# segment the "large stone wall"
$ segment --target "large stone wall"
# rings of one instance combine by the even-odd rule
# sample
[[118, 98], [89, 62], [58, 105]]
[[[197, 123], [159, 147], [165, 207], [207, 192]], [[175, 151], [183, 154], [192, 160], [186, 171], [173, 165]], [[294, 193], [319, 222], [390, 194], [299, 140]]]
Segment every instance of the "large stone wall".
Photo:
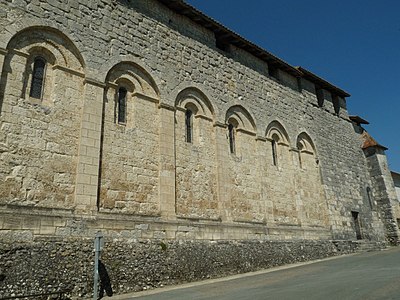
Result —
[[394, 201], [393, 202], [393, 207], [396, 220], [399, 229], [400, 231], [400, 176], [398, 173], [392, 172], [391, 171], [391, 176], [392, 176], [396, 193], [398, 202]]
[[[184, 89], [177, 98], [177, 109], [175, 113], [175, 144], [176, 184], [176, 210], [177, 216], [184, 218], [219, 220], [221, 217], [221, 212], [218, 201], [217, 181], [218, 183], [217, 169], [216, 134], [213, 125], [214, 113], [211, 104], [205, 95], [196, 89]], [[193, 110], [192, 123], [191, 141], [187, 142], [187, 135], [185, 123], [185, 113], [188, 108]]]
[[[286, 241], [282, 242], [260, 241], [215, 242], [205, 241], [197, 241], [182, 243], [175, 241], [151, 241], [133, 242], [116, 240], [110, 243], [106, 241], [105, 246], [102, 250], [100, 258], [105, 267], [113, 293], [118, 294], [151, 289], [163, 286], [226, 276], [287, 264], [351, 253], [360, 249], [360, 244], [355, 241], [328, 242], [300, 241]], [[61, 291], [66, 291], [63, 299], [91, 298], [93, 291], [93, 240], [81, 239], [56, 240], [40, 239], [29, 244], [21, 243], [5, 248], [0, 245], [1, 267], [5, 269], [1, 274], [6, 276], [0, 287], [0, 297], [37, 294]]]
[[[47, 2], [29, 1], [0, 2], [0, 218], [0, 242], [10, 262], [12, 253], [19, 257], [12, 244], [21, 242], [25, 251], [41, 246], [39, 240], [45, 237], [44, 252], [52, 250], [54, 240], [64, 243], [72, 238], [86, 243], [100, 229], [111, 243], [108, 255], [112, 264], [114, 242], [127, 243], [134, 248], [146, 241], [155, 247], [159, 242], [199, 250], [205, 244], [212, 248], [213, 241], [262, 241], [261, 245], [277, 246], [278, 260], [288, 263], [287, 252], [280, 252], [279, 241], [286, 243], [323, 245], [317, 257], [334, 254], [330, 240], [355, 240], [359, 225], [362, 239], [395, 242], [399, 232], [393, 225], [392, 191], [386, 191], [388, 182], [379, 171], [385, 161], [377, 155], [366, 158], [361, 148], [361, 140], [348, 116], [345, 99], [329, 83], [318, 93], [320, 81], [287, 71], [287, 66], [272, 72], [272, 65], [237, 46], [229, 45], [224, 51], [217, 47], [214, 32], [155, 0], [121, 1], [56, 1]], [[29, 96], [36, 57], [46, 60], [41, 99]], [[210, 276], [271, 266], [268, 262], [248, 269], [240, 267], [252, 256], [243, 256], [236, 269]], [[126, 89], [126, 112], [120, 119], [120, 88]], [[189, 139], [187, 110], [192, 112]], [[221, 262], [221, 270], [228, 266], [229, 259]], [[13, 269], [4, 264], [7, 273]]]
[[[210, 32], [159, 4], [142, 1], [127, 3], [96, 2], [63, 4], [59, 2], [22, 5], [2, 3], [2, 9], [8, 13], [1, 20], [4, 29], [1, 33], [4, 61], [3, 66], [2, 129], [2, 144], [6, 151], [2, 157], [2, 178], [8, 183], [2, 187], [2, 203], [9, 204], [69, 208], [84, 214], [98, 211], [157, 216], [164, 215], [166, 219], [184, 218], [205, 219], [233, 223], [266, 224], [270, 226], [293, 226], [332, 229], [332, 238], [354, 238], [351, 210], [359, 211], [366, 237], [380, 238], [382, 231], [376, 215], [367, 205], [363, 191], [370, 183], [364, 157], [346, 111], [344, 99], [340, 98], [341, 109], [334, 108], [332, 99], [337, 97], [325, 89], [323, 106], [317, 104], [314, 83], [302, 79], [303, 90], [299, 90], [296, 78], [280, 69], [275, 79], [267, 75], [268, 65], [232, 45], [228, 54], [215, 47], [215, 39]], [[27, 94], [30, 83], [28, 65], [39, 50], [46, 54], [49, 63], [43, 99], [36, 104]], [[127, 87], [126, 123], [116, 123], [118, 90], [121, 86]], [[185, 142], [184, 115], [188, 105], [197, 106], [193, 124], [193, 143]], [[229, 153], [228, 128], [230, 122], [235, 124], [235, 153]], [[298, 147], [300, 135], [306, 136], [312, 148], [303, 152]], [[276, 154], [272, 153], [271, 145], [274, 135], [278, 137]], [[122, 26], [111, 26], [112, 21]], [[21, 16], [16, 21], [13, 14]]]
[[[159, 174], [160, 141], [159, 136], [159, 110], [156, 104], [158, 96], [152, 85], [151, 81], [145, 73], [133, 64], [122, 63], [112, 69], [108, 75], [108, 82], [114, 83], [114, 87], [109, 87], [104, 100], [104, 107], [103, 134], [101, 142], [100, 191], [100, 210], [105, 211], [112, 211], [148, 215], [160, 215], [159, 192], [159, 184], [158, 180]], [[128, 89], [126, 108], [126, 119], [125, 123], [119, 123], [116, 119], [118, 84], [122, 80], [122, 85]]]
[[398, 173], [392, 172], [391, 173], [393, 179], [396, 192], [398, 201], [400, 202], [400, 175]]
[[387, 159], [381, 146], [375, 148], [368, 148], [365, 150], [367, 158], [368, 165], [370, 169], [370, 173], [372, 178], [374, 195], [376, 200], [379, 204], [377, 208], [381, 211], [382, 220], [384, 223], [387, 231], [385, 232], [387, 240], [394, 244], [399, 244], [399, 227], [396, 219], [399, 211], [399, 205], [392, 176], [388, 167]]
[[[1, 130], [0, 142], [2, 146], [0, 177], [2, 181], [0, 203], [12, 203], [30, 206], [36, 206], [70, 208], [74, 206], [74, 197], [78, 151], [79, 131], [83, 96], [81, 87], [83, 79], [82, 66], [78, 58], [77, 51], [59, 35], [50, 30], [45, 29], [40, 32], [26, 30], [20, 32], [9, 41], [9, 52], [5, 59], [2, 73]], [[30, 97], [29, 90], [31, 80], [32, 56], [37, 53], [47, 58], [49, 64], [46, 73], [46, 82], [41, 101]], [[46, 48], [52, 48], [53, 52], [47, 52]]]

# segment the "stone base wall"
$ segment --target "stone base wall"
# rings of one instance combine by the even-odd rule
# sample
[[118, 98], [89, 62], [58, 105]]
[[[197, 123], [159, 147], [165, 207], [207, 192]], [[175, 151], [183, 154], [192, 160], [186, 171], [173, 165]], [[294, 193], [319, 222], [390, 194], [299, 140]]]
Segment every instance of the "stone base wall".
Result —
[[[361, 244], [354, 241], [260, 241], [196, 241], [128, 240], [112, 241], [106, 239], [100, 258], [106, 268], [114, 294], [145, 290], [163, 286], [253, 271], [280, 265], [328, 257], [357, 251]], [[0, 285], [0, 298], [14, 295], [44, 293], [70, 288], [69, 298], [90, 298], [93, 290], [93, 269], [94, 263], [93, 240], [81, 238], [58, 239], [52, 238], [35, 238], [32, 242], [8, 243], [0, 243], [0, 271], [2, 278]]]
[[[17, 241], [30, 242], [37, 238], [53, 236], [60, 238], [93, 238], [99, 230], [110, 240], [137, 240], [142, 239], [181, 240], [300, 240], [329, 240], [333, 238], [331, 232], [328, 228], [313, 226], [290, 226], [285, 224], [246, 222], [223, 222], [219, 220], [206, 220], [190, 218], [178, 218], [171, 220], [166, 220], [159, 217], [150, 217], [111, 213], [99, 213], [92, 215], [78, 215], [68, 210], [56, 210], [39, 208], [26, 208], [6, 206], [0, 207], [0, 241], [11, 243]], [[355, 239], [354, 232], [349, 232], [348, 240]]]

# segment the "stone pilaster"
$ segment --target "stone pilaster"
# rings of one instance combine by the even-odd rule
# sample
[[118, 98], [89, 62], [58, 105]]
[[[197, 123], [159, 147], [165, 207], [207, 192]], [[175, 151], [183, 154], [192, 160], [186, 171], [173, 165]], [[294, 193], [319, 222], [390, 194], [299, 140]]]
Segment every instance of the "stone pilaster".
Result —
[[227, 126], [223, 123], [217, 121], [214, 125], [216, 132], [216, 152], [218, 165], [217, 166], [218, 189], [219, 209], [222, 222], [232, 222], [232, 217], [230, 213], [231, 209], [230, 207], [231, 205], [230, 200], [228, 197], [230, 188], [228, 179], [231, 174], [229, 174], [228, 163], [229, 159], [228, 155], [230, 155], [229, 150], [229, 146], [227, 143]]
[[82, 120], [80, 132], [79, 147], [79, 154], [77, 170], [75, 200], [75, 208], [77, 213], [92, 213], [97, 211], [98, 191], [99, 173], [101, 134], [103, 106], [104, 84], [87, 78], [85, 80], [84, 105], [82, 115]]
[[[293, 197], [294, 195], [295, 206], [294, 206], [297, 213], [298, 221], [299, 226], [302, 226], [304, 222], [307, 218], [302, 197], [302, 191], [304, 187], [302, 185], [302, 178], [305, 174], [302, 172], [299, 149], [294, 148], [289, 148], [288, 152], [291, 163], [288, 163], [287, 167], [291, 168], [291, 174], [293, 174], [293, 186], [295, 191]], [[306, 189], [307, 191], [307, 186]]]
[[160, 108], [160, 161], [160, 209], [162, 217], [166, 219], [176, 219], [175, 203], [176, 199], [175, 192], [175, 135], [174, 129], [175, 109], [174, 107], [166, 104], [160, 104], [159, 108]]
[[267, 185], [265, 176], [260, 175], [263, 174], [267, 174], [267, 169], [268, 165], [267, 161], [269, 161], [266, 154], [267, 153], [266, 148], [270, 145], [265, 137], [256, 136], [256, 141], [258, 153], [259, 171], [260, 177], [259, 175], [260, 185], [260, 201], [262, 202], [264, 214], [264, 219], [265, 223], [272, 223], [273, 219], [273, 203], [270, 196], [268, 185]]

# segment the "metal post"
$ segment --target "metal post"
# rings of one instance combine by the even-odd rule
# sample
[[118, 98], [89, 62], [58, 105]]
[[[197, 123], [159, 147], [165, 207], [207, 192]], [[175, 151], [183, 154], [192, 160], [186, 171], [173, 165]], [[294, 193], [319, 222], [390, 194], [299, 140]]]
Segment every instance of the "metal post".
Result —
[[96, 300], [97, 300], [98, 296], [98, 288], [99, 276], [98, 269], [100, 252], [102, 249], [103, 244], [104, 242], [102, 233], [100, 231], [96, 233], [94, 244], [95, 257], [94, 272], [94, 288], [93, 299]]

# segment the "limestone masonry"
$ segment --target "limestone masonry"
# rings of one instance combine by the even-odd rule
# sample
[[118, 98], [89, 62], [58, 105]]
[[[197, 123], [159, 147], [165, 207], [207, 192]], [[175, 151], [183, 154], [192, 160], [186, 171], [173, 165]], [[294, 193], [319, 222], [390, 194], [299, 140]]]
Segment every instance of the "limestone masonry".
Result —
[[174, 0], [67, 0], [7, 0], [0, 3], [0, 297], [5, 296], [68, 290], [70, 296], [90, 296], [92, 285], [93, 254], [92, 245], [96, 232], [102, 231], [106, 245], [102, 254], [115, 292], [119, 293], [175, 283], [248, 271], [271, 266], [354, 251], [367, 244], [379, 245], [398, 244], [399, 237], [400, 206], [384, 152], [386, 148], [376, 142], [361, 126], [367, 122], [357, 116], [349, 116], [346, 107], [347, 93], [303, 68], [292, 66], [234, 33], [182, 1]]

